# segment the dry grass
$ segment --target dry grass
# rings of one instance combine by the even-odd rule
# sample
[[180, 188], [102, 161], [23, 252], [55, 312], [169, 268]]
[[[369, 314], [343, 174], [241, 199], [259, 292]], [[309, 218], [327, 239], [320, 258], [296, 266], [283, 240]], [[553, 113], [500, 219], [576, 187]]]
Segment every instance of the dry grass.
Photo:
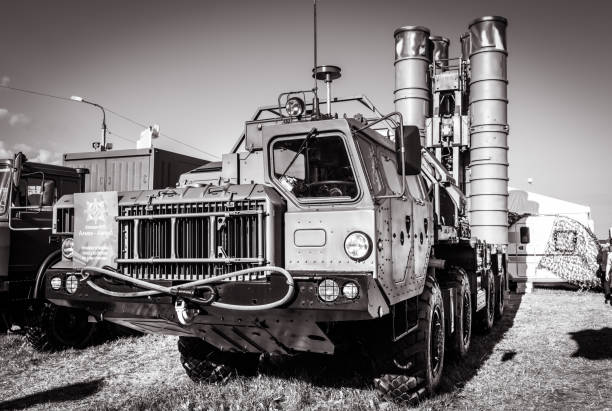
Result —
[[[73, 409], [232, 409], [352, 409], [399, 409], [394, 405], [380, 402], [366, 379], [354, 373], [332, 374], [320, 362], [300, 368], [295, 364], [281, 376], [269, 374], [237, 379], [224, 386], [193, 384], [185, 375], [179, 362], [175, 338], [160, 336], [122, 339], [80, 351], [69, 350], [58, 354], [43, 354], [32, 351], [21, 336], [0, 336], [0, 408]], [[472, 353], [466, 361], [456, 362], [447, 358], [446, 374], [440, 394], [420, 404], [423, 409], [451, 408], [456, 409], [604, 409], [612, 406], [612, 307], [604, 306], [601, 294], [540, 290], [522, 297], [514, 296], [506, 314], [489, 335], [475, 337]]]

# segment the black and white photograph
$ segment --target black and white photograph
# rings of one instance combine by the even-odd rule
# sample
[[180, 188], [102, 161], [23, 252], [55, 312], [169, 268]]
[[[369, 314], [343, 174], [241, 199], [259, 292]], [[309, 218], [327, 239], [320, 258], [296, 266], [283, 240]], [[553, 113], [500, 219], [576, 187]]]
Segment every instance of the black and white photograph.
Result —
[[612, 410], [612, 131], [612, 3], [604, 0], [451, 0], [425, 1], [399, 0], [0, 0], [0, 410], [478, 410]]

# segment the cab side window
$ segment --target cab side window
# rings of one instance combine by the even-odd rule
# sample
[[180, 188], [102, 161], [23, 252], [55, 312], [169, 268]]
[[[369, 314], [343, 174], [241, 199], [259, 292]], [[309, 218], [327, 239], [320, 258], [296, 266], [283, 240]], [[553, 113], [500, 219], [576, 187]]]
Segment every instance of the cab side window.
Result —
[[57, 199], [57, 186], [55, 180], [46, 178], [43, 185], [43, 179], [36, 175], [32, 176], [22, 177], [19, 186], [18, 194], [19, 206], [50, 206], [54, 204]]
[[380, 168], [377, 159], [376, 146], [365, 138], [359, 137], [357, 140], [357, 145], [363, 162], [367, 177], [368, 182], [372, 191], [373, 195], [381, 195], [384, 188], [383, 179], [380, 172]]
[[395, 160], [391, 154], [387, 153], [381, 153], [380, 160], [386, 179], [387, 185], [391, 193], [399, 194], [402, 188], [401, 181], [401, 176], [397, 172], [397, 168]]

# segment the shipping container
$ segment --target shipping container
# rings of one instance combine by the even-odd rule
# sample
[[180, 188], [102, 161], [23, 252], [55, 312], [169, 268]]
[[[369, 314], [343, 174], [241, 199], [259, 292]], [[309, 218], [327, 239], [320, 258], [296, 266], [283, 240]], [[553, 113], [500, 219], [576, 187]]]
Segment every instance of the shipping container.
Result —
[[209, 161], [155, 148], [147, 148], [145, 149], [133, 149], [75, 153], [64, 154], [63, 165], [75, 168], [85, 168], [90, 171], [85, 177], [85, 192], [148, 190], [175, 186], [181, 174], [207, 163]]

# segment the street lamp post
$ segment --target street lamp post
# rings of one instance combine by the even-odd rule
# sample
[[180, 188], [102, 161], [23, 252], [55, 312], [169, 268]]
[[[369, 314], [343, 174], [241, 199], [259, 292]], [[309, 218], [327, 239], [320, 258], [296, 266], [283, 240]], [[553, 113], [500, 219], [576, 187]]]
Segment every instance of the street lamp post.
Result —
[[[102, 120], [101, 135], [102, 139], [101, 143], [97, 143], [101, 151], [105, 151], [112, 148], [112, 145], [106, 143], [107, 126], [106, 125], [106, 115], [104, 107], [98, 104], [84, 99], [84, 98], [77, 96], [71, 96], [70, 99], [74, 101], [80, 102], [91, 105], [98, 108], [102, 111], [102, 116], [103, 114]], [[96, 142], [92, 144], [94, 144], [94, 148], [96, 148]]]

